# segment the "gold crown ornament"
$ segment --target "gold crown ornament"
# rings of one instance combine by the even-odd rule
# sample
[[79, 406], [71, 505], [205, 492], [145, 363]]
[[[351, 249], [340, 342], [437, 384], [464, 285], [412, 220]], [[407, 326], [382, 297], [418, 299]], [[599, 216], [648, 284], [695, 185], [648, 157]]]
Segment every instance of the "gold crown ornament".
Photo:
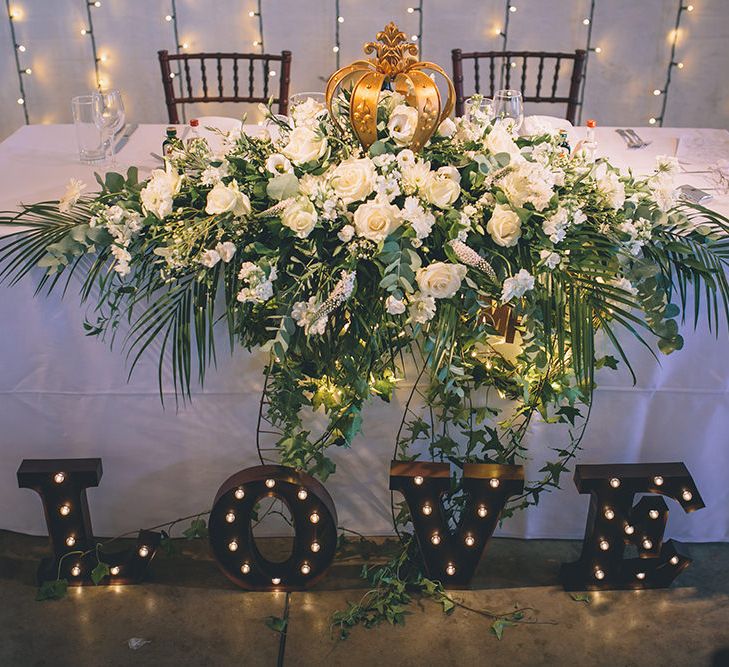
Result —
[[[365, 43], [364, 50], [365, 54], [376, 53], [376, 57], [365, 60], [357, 60], [334, 73], [329, 79], [326, 90], [326, 104], [332, 118], [337, 122], [337, 116], [332, 109], [337, 90], [348, 77], [356, 78], [349, 102], [349, 118], [354, 132], [366, 151], [377, 139], [377, 107], [381, 90], [385, 83], [392, 83], [395, 91], [403, 95], [409, 105], [418, 110], [418, 121], [410, 147], [414, 151], [420, 150], [433, 134], [442, 121], [447, 118], [454, 106], [455, 90], [452, 82], [442, 68], [433, 63], [418, 60], [416, 45], [408, 41], [407, 37], [392, 21], [375, 38], [379, 41]], [[431, 76], [424, 71], [429, 70], [443, 76], [448, 85], [448, 97], [443, 109], [440, 92]]]

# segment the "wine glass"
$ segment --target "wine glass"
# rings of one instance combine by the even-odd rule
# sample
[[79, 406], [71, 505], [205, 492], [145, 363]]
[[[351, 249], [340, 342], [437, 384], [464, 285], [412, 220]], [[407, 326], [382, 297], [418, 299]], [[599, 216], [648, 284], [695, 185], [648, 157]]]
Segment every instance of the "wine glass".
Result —
[[93, 93], [93, 109], [94, 121], [102, 136], [105, 157], [107, 154], [109, 165], [115, 165], [114, 150], [114, 136], [123, 126], [125, 122], [125, 112], [121, 92], [116, 89], [105, 91], [98, 91]]
[[494, 103], [492, 99], [479, 95], [474, 95], [465, 99], [464, 103], [465, 111], [465, 115], [468, 120], [476, 124], [485, 125], [493, 118]]
[[493, 112], [496, 119], [508, 121], [515, 133], [519, 130], [523, 122], [524, 116], [522, 95], [520, 91], [511, 89], [505, 89], [497, 92], [494, 98], [494, 105]]
[[293, 94], [290, 97], [290, 106], [293, 107], [305, 102], [310, 98], [316, 103], [324, 105], [325, 103], [325, 94], [321, 92], [302, 92]]

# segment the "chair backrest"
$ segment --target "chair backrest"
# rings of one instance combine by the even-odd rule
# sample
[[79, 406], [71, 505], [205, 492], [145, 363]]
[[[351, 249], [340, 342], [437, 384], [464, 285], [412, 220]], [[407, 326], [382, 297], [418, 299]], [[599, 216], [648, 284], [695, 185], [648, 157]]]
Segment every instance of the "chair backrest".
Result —
[[[267, 103], [271, 95], [272, 82], [278, 79], [278, 94], [274, 96], [274, 102], [278, 104], [278, 113], [286, 115], [288, 107], [288, 97], [292, 56], [290, 51], [282, 51], [280, 55], [269, 54], [217, 53], [190, 53], [170, 54], [165, 49], [158, 52], [166, 103], [171, 124], [179, 123], [177, 104], [216, 102], [232, 102]], [[178, 75], [183, 82], [178, 84]], [[179, 84], [182, 90], [176, 90]]]
[[[574, 124], [580, 97], [580, 88], [584, 71], [586, 50], [577, 50], [573, 53], [514, 51], [466, 52], [456, 48], [452, 52], [453, 70], [453, 81], [457, 96], [456, 109], [457, 115], [464, 115], [464, 75], [463, 60], [473, 60], [473, 75], [474, 93], [481, 93], [482, 78], [487, 87], [483, 94], [492, 98], [498, 89], [519, 89], [525, 102], [561, 104], [567, 104], [565, 118]], [[572, 64], [571, 72], [562, 66], [563, 60]], [[533, 65], [528, 76], [528, 64]], [[560, 87], [561, 80], [566, 82]], [[564, 81], [569, 77], [569, 82]]]

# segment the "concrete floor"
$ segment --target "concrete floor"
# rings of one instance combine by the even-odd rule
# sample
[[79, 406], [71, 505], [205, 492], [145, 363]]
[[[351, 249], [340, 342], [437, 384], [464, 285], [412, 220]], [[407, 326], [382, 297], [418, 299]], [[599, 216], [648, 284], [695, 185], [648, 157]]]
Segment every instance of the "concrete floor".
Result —
[[[559, 562], [573, 559], [579, 551], [579, 542], [495, 539], [479, 569], [472, 590], [451, 592], [455, 598], [473, 608], [507, 611], [517, 606], [533, 608], [532, 624], [507, 628], [500, 642], [489, 630], [490, 620], [462, 608], [445, 617], [436, 604], [426, 601], [413, 607], [404, 627], [356, 628], [345, 642], [330, 637], [330, 614], [364, 594], [357, 574], [361, 564], [356, 557], [335, 564], [326, 579], [306, 593], [245, 593], [233, 587], [214, 566], [203, 543], [184, 543], [184, 555], [167, 558], [160, 554], [153, 563], [149, 582], [142, 586], [77, 588], [61, 601], [35, 602], [34, 570], [46, 547], [46, 539], [0, 532], [0, 667], [165, 665], [363, 666], [567, 665], [571, 664], [625, 666], [729, 666], [729, 544], [684, 545], [684, 550], [695, 562], [669, 589], [656, 591], [591, 593], [589, 603], [575, 601], [555, 584]], [[285, 637], [267, 628], [263, 622], [268, 616], [287, 617], [289, 626]], [[131, 650], [127, 643], [132, 636], [152, 640], [139, 650]]]

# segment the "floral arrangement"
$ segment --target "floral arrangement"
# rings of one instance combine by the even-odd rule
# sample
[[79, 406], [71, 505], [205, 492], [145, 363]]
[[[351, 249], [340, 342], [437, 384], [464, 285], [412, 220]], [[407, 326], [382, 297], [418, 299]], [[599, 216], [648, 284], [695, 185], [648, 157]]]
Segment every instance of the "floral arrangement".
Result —
[[[410, 150], [419, 114], [398, 92], [383, 90], [377, 108], [377, 140], [365, 153], [342, 114], [336, 120], [313, 98], [294, 107], [289, 119], [268, 114], [267, 124], [254, 133], [233, 132], [223, 136], [220, 151], [199, 138], [178, 145], [164, 166], [139, 183], [136, 169], [98, 179], [100, 192], [85, 196], [84, 185], [74, 180], [61, 200], [32, 205], [0, 219], [1, 224], [24, 226], [1, 240], [1, 278], [17, 281], [38, 266], [46, 270], [39, 287], [50, 289], [81, 273], [81, 298], [97, 303], [88, 333], [114, 336], [127, 318], [125, 338], [133, 365], [154, 341], [161, 341], [160, 367], [171, 358], [176, 390], [187, 396], [196, 369], [201, 380], [216, 354], [213, 329], [224, 322], [232, 342], [270, 352], [260, 416], [276, 431], [279, 461], [325, 478], [336, 468], [327, 454], [328, 447], [356, 445], [363, 405], [373, 395], [389, 402], [407, 367], [414, 381], [396, 443], [396, 456], [464, 462], [516, 463], [526, 454], [525, 434], [533, 417], [574, 426], [590, 402], [597, 369], [629, 362], [620, 344], [620, 328], [667, 353], [682, 347], [677, 320], [692, 298], [697, 319], [702, 305], [716, 328], [729, 296], [725, 270], [729, 256], [728, 220], [713, 212], [677, 201], [671, 180], [678, 166], [673, 158], [660, 158], [653, 175], [638, 179], [581, 150], [569, 151], [556, 132], [543, 128], [524, 138], [507, 122], [476, 116], [445, 120], [420, 152]], [[582, 429], [577, 429], [510, 509], [537, 502], [540, 492], [556, 485], [579, 445]], [[327, 426], [316, 434], [305, 413], [323, 411]], [[596, 354], [598, 330], [613, 346], [615, 356]], [[453, 518], [459, 512], [458, 478], [454, 478], [454, 494], [448, 501]], [[407, 508], [393, 508], [397, 528], [407, 524]], [[340, 111], [350, 103], [346, 90], [336, 101]]]

